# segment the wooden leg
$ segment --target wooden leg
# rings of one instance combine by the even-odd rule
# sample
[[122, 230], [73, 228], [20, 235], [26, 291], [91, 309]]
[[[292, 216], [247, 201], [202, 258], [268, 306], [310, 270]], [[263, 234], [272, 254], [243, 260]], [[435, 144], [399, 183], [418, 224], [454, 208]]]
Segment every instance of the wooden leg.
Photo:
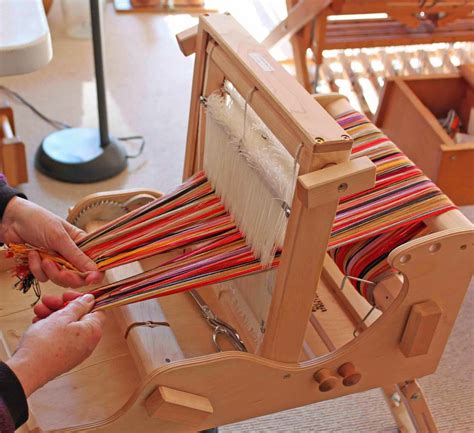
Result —
[[399, 428], [402, 433], [437, 433], [438, 430], [424, 395], [417, 381], [411, 380], [396, 385], [384, 387], [383, 390], [386, 401], [390, 408]]
[[7, 178], [10, 185], [14, 186], [28, 181], [26, 157], [25, 145], [15, 136], [15, 129], [12, 109], [8, 106], [0, 106], [0, 172], [4, 173]]
[[416, 430], [411, 419], [408, 411], [404, 403], [403, 403], [401, 394], [399, 389], [397, 385], [383, 387], [382, 389], [386, 401], [397, 423], [399, 429], [401, 433], [416, 433]]
[[290, 41], [292, 46], [294, 57], [295, 66], [297, 79], [309, 92], [313, 92], [312, 91], [311, 81], [309, 77], [308, 67], [306, 57], [306, 49], [303, 38], [298, 32], [297, 34], [292, 37]]

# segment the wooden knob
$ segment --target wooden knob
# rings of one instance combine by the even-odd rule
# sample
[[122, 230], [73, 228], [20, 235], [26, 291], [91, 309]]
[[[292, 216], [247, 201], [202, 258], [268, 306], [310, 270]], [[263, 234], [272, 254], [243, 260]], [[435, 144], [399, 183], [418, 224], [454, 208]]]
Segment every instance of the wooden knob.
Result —
[[340, 366], [338, 370], [339, 375], [343, 377], [343, 385], [346, 386], [352, 386], [356, 384], [360, 381], [361, 377], [361, 373], [357, 372], [353, 364], [349, 362]]
[[332, 373], [329, 369], [321, 369], [314, 374], [314, 378], [319, 384], [319, 390], [322, 392], [326, 392], [332, 390], [337, 384], [337, 379]]

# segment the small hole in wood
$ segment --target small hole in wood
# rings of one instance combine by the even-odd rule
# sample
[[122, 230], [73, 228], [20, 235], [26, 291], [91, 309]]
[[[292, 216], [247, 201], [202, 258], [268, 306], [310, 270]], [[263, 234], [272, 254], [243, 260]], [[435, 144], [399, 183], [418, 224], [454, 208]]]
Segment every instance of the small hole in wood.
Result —
[[400, 257], [400, 263], [404, 264], [409, 262], [411, 259], [411, 255], [407, 254]]
[[338, 186], [338, 190], [339, 192], [343, 192], [347, 190], [348, 186], [348, 184], [347, 183], [343, 183]]
[[435, 253], [440, 250], [441, 246], [441, 244], [439, 243], [435, 243], [431, 245], [430, 244], [429, 249], [428, 247], [430, 253]]
[[460, 246], [461, 251], [462, 250], [466, 250], [467, 249], [467, 245], [465, 244], [464, 244]]

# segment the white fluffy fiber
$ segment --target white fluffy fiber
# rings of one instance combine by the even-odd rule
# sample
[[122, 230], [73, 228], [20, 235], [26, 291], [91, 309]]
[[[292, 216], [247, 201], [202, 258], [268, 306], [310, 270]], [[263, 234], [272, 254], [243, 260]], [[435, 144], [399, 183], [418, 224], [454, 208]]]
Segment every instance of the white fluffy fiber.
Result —
[[207, 98], [206, 134], [204, 158], [204, 169], [208, 177], [252, 247], [255, 254], [266, 264], [271, 262], [276, 248], [283, 244], [287, 223], [287, 218], [281, 203], [291, 204], [296, 180], [294, 162], [293, 158], [248, 105], [245, 117], [245, 100], [227, 83], [224, 93], [216, 92]]

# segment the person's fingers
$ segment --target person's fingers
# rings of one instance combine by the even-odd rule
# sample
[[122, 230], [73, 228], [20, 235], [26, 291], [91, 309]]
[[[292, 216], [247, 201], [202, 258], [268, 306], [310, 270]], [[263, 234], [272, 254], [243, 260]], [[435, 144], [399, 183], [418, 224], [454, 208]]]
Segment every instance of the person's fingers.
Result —
[[84, 278], [76, 272], [67, 270], [65, 269], [61, 269], [54, 263], [50, 260], [46, 259], [42, 261], [42, 268], [48, 278], [56, 284], [63, 287], [67, 287], [76, 288], [81, 287], [87, 284], [85, 278]]
[[37, 251], [31, 251], [28, 253], [28, 257], [29, 267], [35, 278], [40, 282], [45, 282], [49, 279], [48, 278], [44, 272], [41, 265], [41, 258]]
[[77, 243], [80, 239], [84, 237], [87, 233], [75, 226], [63, 220], [63, 226], [66, 231], [69, 235], [73, 241]]
[[65, 319], [68, 323], [74, 322], [78, 320], [88, 313], [92, 308], [95, 302], [95, 297], [91, 294], [87, 294], [76, 299], [69, 303], [66, 307], [59, 311], [55, 313], [60, 317]]
[[72, 291], [68, 291], [60, 295], [53, 295], [49, 294], [43, 295], [40, 302], [34, 306], [33, 310], [35, 314], [35, 316], [32, 321], [32, 324], [47, 317], [56, 311], [60, 310], [65, 307], [66, 304], [72, 301], [77, 298], [83, 295], [79, 292]]
[[[65, 303], [63, 299], [63, 297], [64, 296], [58, 295], [44, 294], [41, 299], [41, 303], [46, 307], [52, 311], [56, 311], [61, 309], [63, 308]], [[80, 294], [77, 295], [80, 296]]]
[[64, 236], [60, 236], [58, 240], [54, 246], [53, 245], [54, 249], [73, 265], [81, 272], [97, 271], [97, 267], [95, 263], [86, 255], [79, 249], [68, 233], [64, 230]]
[[63, 300], [64, 304], [68, 303], [82, 296], [83, 296], [83, 294], [79, 292], [73, 291], [67, 291], [63, 293]]
[[47, 317], [52, 314], [54, 310], [51, 309], [42, 302], [40, 302], [34, 306], [33, 311], [35, 315], [36, 315], [38, 319], [43, 319]]
[[85, 281], [87, 285], [97, 284], [101, 282], [102, 281], [104, 277], [104, 272], [94, 271], [88, 273], [85, 278]]

